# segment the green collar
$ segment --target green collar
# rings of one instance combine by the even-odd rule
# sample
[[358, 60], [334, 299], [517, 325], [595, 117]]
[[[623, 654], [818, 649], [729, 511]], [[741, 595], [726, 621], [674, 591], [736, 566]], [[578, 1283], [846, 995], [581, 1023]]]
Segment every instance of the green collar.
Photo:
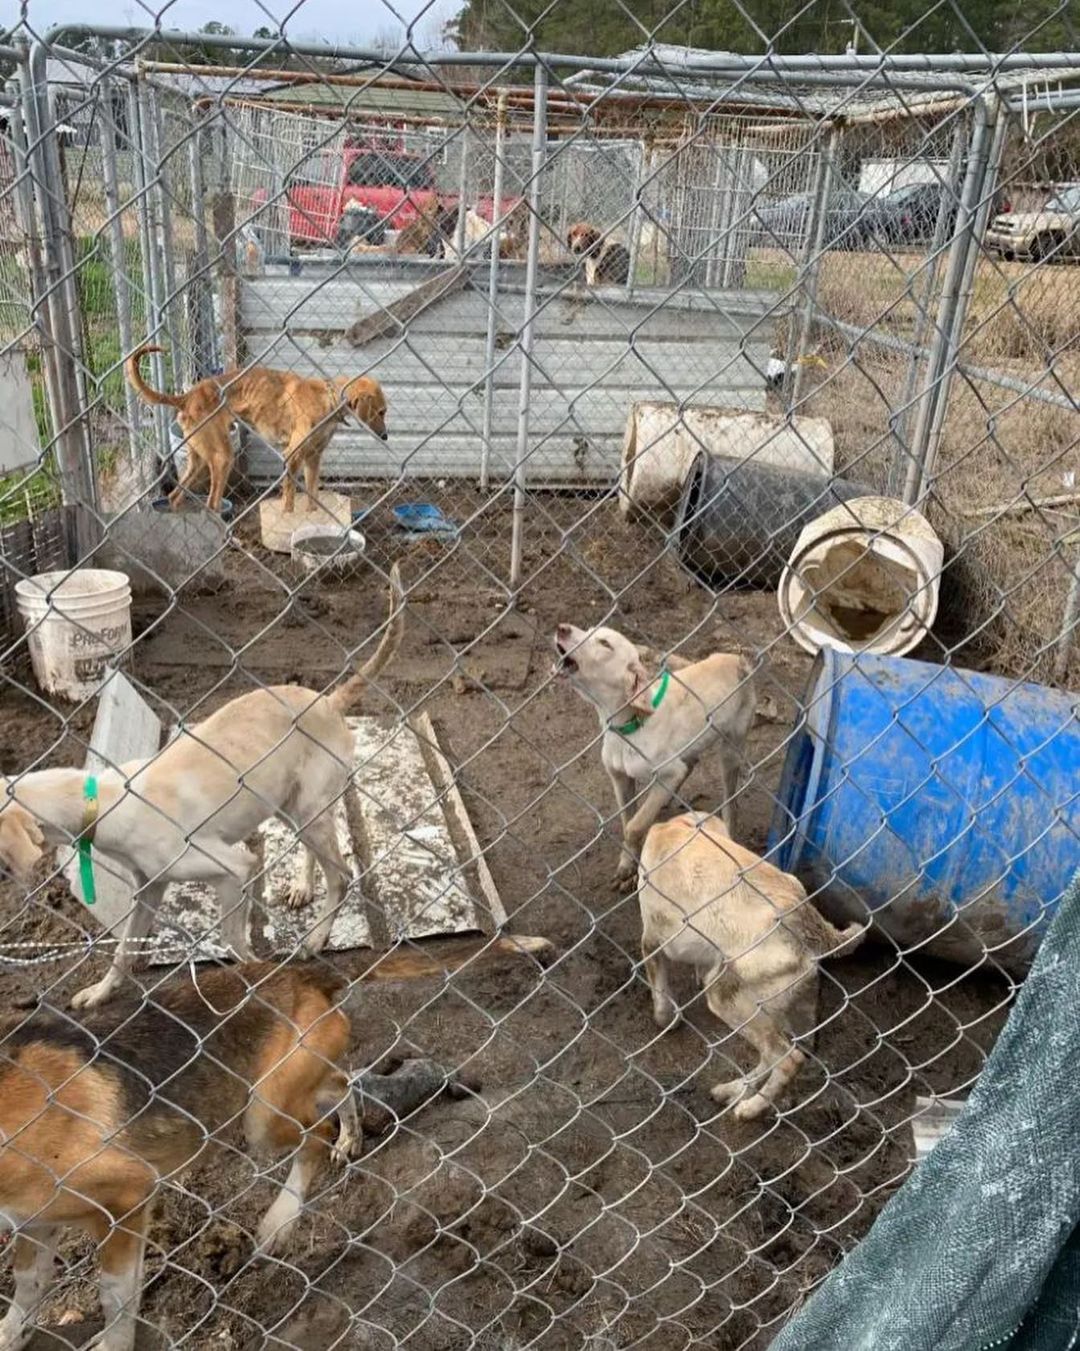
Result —
[[85, 904], [92, 906], [96, 901], [96, 889], [92, 861], [91, 846], [96, 830], [98, 810], [98, 788], [96, 776], [87, 775], [83, 790], [84, 806], [83, 827], [77, 844], [81, 887]]
[[[636, 715], [626, 723], [614, 727], [610, 730], [624, 736], [629, 736], [641, 729], [645, 721], [644, 716]], [[670, 672], [665, 669], [661, 674], [658, 687], [651, 701], [651, 709], [656, 710], [664, 699], [669, 684]]]

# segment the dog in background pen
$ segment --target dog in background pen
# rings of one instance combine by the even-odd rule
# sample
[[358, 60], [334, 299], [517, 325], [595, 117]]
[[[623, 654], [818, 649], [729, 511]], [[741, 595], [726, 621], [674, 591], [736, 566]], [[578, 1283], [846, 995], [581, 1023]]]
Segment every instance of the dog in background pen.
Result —
[[281, 498], [284, 512], [293, 513], [295, 502], [295, 473], [303, 470], [308, 512], [315, 509], [322, 457], [336, 430], [350, 415], [384, 441], [387, 437], [387, 402], [380, 383], [371, 377], [342, 377], [332, 380], [303, 376], [259, 365], [204, 379], [183, 394], [171, 394], [151, 388], [140, 370], [143, 356], [163, 350], [155, 345], [142, 345], [126, 360], [128, 381], [145, 402], [175, 409], [177, 422], [184, 436], [188, 459], [184, 474], [169, 499], [172, 510], [178, 510], [187, 494], [204, 474], [209, 475], [208, 509], [219, 512], [235, 457], [231, 432], [237, 419], [283, 453], [286, 468]]
[[584, 260], [585, 281], [589, 286], [608, 285], [626, 285], [630, 278], [630, 256], [625, 244], [604, 234], [589, 222], [578, 222], [569, 228], [567, 236], [567, 245], [571, 254]]
[[79, 1022], [38, 1011], [0, 1035], [0, 1215], [14, 1230], [14, 1295], [0, 1327], [0, 1351], [15, 1351], [33, 1339], [37, 1309], [53, 1281], [56, 1244], [63, 1227], [75, 1226], [89, 1233], [98, 1247], [104, 1331], [92, 1345], [99, 1351], [133, 1351], [143, 1284], [143, 1263], [153, 1203], [159, 1183], [183, 1173], [233, 1124], [242, 1124], [249, 1149], [292, 1155], [287, 1179], [257, 1228], [257, 1252], [270, 1255], [286, 1247], [316, 1175], [327, 1160], [341, 1164], [360, 1153], [361, 1132], [350, 1081], [340, 1066], [352, 1037], [349, 1019], [338, 1005], [345, 981], [330, 969], [310, 964], [254, 965], [196, 971], [163, 982], [143, 1001], [124, 1000]]

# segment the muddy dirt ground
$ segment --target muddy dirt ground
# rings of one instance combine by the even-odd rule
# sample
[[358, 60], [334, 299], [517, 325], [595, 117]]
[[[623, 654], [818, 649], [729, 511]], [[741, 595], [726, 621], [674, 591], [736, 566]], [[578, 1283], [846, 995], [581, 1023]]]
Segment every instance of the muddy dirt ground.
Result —
[[[567, 688], [549, 683], [550, 633], [556, 621], [611, 622], [644, 644], [697, 656], [719, 647], [760, 657], [759, 716], [749, 746], [754, 773], [740, 800], [738, 834], [753, 847], [764, 843], [787, 736], [810, 663], [779, 631], [773, 595], [709, 596], [663, 554], [660, 538], [623, 523], [610, 501], [539, 497], [527, 523], [523, 604], [510, 611], [501, 584], [509, 558], [510, 506], [456, 492], [441, 505], [466, 526], [456, 547], [395, 541], [386, 500], [367, 527], [374, 562], [401, 557], [411, 589], [408, 633], [398, 662], [362, 712], [426, 707], [453, 764], [514, 931], [549, 938], [558, 954], [548, 970], [520, 958], [434, 980], [357, 986], [352, 1063], [358, 1070], [394, 1051], [418, 1050], [480, 1077], [480, 1097], [431, 1105], [369, 1150], [349, 1174], [328, 1176], [286, 1259], [254, 1262], [248, 1236], [272, 1192], [237, 1149], [202, 1163], [163, 1199], [153, 1231], [140, 1346], [409, 1348], [414, 1351], [610, 1348], [760, 1348], [872, 1221], [908, 1170], [915, 1093], [963, 1093], [1005, 1015], [1006, 983], [876, 948], [827, 965], [821, 985], [814, 1064], [803, 1070], [779, 1117], [744, 1125], [716, 1112], [706, 1089], [747, 1053], [695, 1003], [681, 1028], [658, 1038], [639, 975], [637, 903], [610, 890], [616, 839], [602, 824], [613, 808], [594, 741], [596, 715]], [[383, 616], [386, 595], [377, 575], [289, 595], [298, 575], [255, 543], [254, 515], [239, 524], [221, 592], [136, 603], [136, 674], [169, 722], [177, 712], [192, 720], [259, 682], [330, 683]], [[0, 772], [82, 761], [93, 710], [63, 717], [10, 685], [0, 700]], [[86, 931], [86, 914], [55, 880], [26, 895], [7, 883], [0, 891], [0, 942], [71, 940]], [[88, 1244], [73, 1238], [63, 1247], [68, 1279], [50, 1303], [35, 1348], [85, 1344], [101, 1327]], [[33, 968], [0, 967], [0, 993], [6, 1006], [41, 995], [59, 1006], [102, 967], [97, 956]], [[706, 760], [683, 790], [696, 809], [713, 809], [718, 776]], [[368, 959], [342, 953], [333, 964], [354, 972]]]

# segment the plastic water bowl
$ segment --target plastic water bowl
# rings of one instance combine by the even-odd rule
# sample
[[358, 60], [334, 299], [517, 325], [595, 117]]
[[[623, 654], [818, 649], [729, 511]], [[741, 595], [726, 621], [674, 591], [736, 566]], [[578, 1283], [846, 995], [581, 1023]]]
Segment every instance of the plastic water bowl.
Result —
[[[231, 520], [234, 513], [234, 507], [231, 499], [223, 498], [221, 506], [220, 515], [223, 521]], [[171, 510], [169, 498], [165, 496], [154, 499], [152, 503], [152, 509], [159, 512], [167, 512]], [[206, 510], [207, 499], [205, 495], [191, 495], [192, 500]], [[188, 507], [182, 507], [181, 511], [188, 509]]]
[[366, 539], [360, 531], [326, 524], [309, 524], [300, 527], [292, 533], [290, 540], [291, 558], [310, 574], [318, 573], [325, 577], [341, 577], [354, 574], [365, 562]]

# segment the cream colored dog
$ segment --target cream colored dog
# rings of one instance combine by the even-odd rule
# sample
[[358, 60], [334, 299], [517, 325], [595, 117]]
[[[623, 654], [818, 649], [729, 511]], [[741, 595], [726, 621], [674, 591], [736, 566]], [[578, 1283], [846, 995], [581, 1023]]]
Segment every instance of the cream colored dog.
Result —
[[719, 818], [700, 813], [688, 813], [652, 827], [643, 847], [639, 876], [643, 962], [652, 994], [655, 1021], [663, 1028], [673, 1026], [681, 1014], [669, 984], [673, 962], [697, 969], [710, 1011], [749, 1042], [760, 1055], [755, 1069], [746, 1076], [714, 1085], [711, 1096], [722, 1104], [735, 1102], [734, 1117], [746, 1121], [761, 1116], [795, 1076], [806, 1058], [793, 1041], [793, 1015], [803, 1002], [815, 1007], [819, 958], [851, 949], [866, 933], [858, 923], [838, 931], [813, 907], [799, 881], [733, 841]]
[[292, 906], [311, 902], [315, 859], [328, 883], [326, 903], [306, 941], [307, 952], [318, 953], [325, 945], [350, 877], [337, 842], [332, 810], [348, 788], [354, 741], [344, 716], [366, 685], [391, 661], [400, 644], [404, 625], [400, 571], [396, 564], [391, 574], [391, 605], [386, 630], [372, 659], [327, 696], [295, 685], [263, 688], [230, 701], [203, 722], [182, 732], [154, 757], [100, 772], [96, 805], [87, 819], [86, 772], [72, 768], [37, 770], [0, 784], [0, 858], [24, 876], [42, 855], [43, 844], [66, 845], [82, 835], [92, 839], [95, 848], [135, 874], [135, 899], [111, 969], [100, 982], [77, 993], [75, 1007], [92, 1007], [108, 1000], [129, 968], [133, 944], [147, 937], [166, 886], [171, 882], [204, 881], [216, 887], [221, 905], [222, 938], [239, 960], [251, 959], [249, 936], [250, 884], [259, 861], [245, 842], [270, 815], [294, 828], [308, 853], [303, 878], [287, 899]]
[[[555, 644], [559, 657], [554, 674], [567, 679], [597, 709], [603, 734], [602, 760], [611, 780], [623, 825], [623, 845], [614, 885], [632, 891], [641, 845], [649, 829], [703, 754], [715, 747], [721, 748], [722, 816], [731, 831], [740, 760], [756, 708], [749, 661], [733, 654], [715, 654], [696, 662], [670, 661], [665, 673], [648, 672], [637, 647], [617, 631], [603, 627], [587, 631], [562, 623], [556, 631]], [[636, 785], [648, 786], [636, 811], [629, 815]]]

